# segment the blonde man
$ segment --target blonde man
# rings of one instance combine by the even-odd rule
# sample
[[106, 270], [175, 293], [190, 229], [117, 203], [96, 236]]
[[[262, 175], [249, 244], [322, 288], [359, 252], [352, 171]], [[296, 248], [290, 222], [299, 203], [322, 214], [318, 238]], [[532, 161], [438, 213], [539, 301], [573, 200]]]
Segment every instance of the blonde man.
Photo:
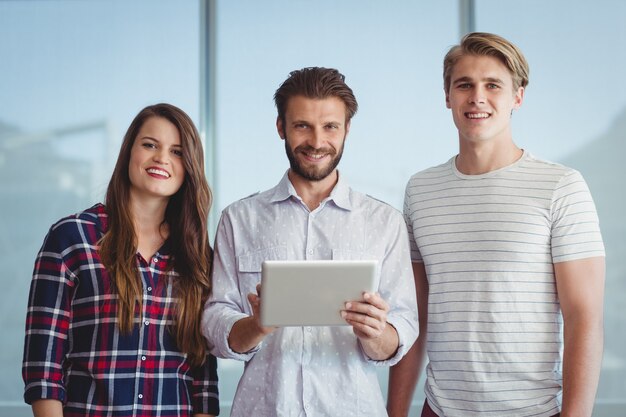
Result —
[[428, 354], [426, 398], [422, 416], [536, 416], [590, 416], [598, 383], [603, 345], [604, 250], [594, 203], [583, 177], [575, 170], [536, 158], [513, 142], [510, 117], [522, 104], [530, 70], [521, 50], [505, 39], [489, 33], [470, 33], [448, 52], [444, 60], [444, 82], [446, 102], [458, 131], [460, 153], [447, 162], [414, 175], [407, 184], [404, 212], [408, 224], [419, 307], [420, 337], [406, 357], [390, 371], [389, 410], [391, 417], [406, 416], [426, 350]]

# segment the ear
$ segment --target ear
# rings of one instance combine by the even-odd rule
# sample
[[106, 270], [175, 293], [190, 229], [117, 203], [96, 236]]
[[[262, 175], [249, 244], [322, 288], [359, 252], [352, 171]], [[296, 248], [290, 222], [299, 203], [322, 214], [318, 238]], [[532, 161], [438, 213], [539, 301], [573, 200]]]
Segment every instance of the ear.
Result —
[[517, 109], [520, 108], [523, 102], [525, 89], [523, 88], [525, 87], [519, 87], [517, 91], [515, 92], [514, 96], [514, 100], [513, 109]]
[[445, 91], [445, 98], [446, 108], [451, 109], [451, 107], [449, 93], [448, 91]]
[[284, 127], [282, 119], [281, 119], [279, 115], [276, 120], [276, 127], [280, 138], [284, 140], [285, 138], [285, 134]]
[[351, 120], [349, 120], [346, 122], [345, 131], [345, 136], [347, 137], [348, 134], [351, 126]]

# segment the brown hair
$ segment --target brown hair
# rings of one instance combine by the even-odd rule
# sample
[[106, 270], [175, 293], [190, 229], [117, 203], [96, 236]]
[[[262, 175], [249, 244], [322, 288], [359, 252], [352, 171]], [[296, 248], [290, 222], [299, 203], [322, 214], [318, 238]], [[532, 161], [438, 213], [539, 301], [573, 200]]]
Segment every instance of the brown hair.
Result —
[[278, 112], [278, 116], [282, 121], [284, 119], [288, 101], [291, 97], [298, 96], [303, 96], [307, 98], [319, 99], [323, 99], [331, 97], [336, 97], [342, 100], [346, 107], [346, 122], [351, 120], [358, 108], [358, 104], [352, 90], [345, 82], [345, 76], [335, 69], [318, 67], [307, 67], [290, 73], [288, 78], [284, 81], [276, 91], [274, 95], [274, 99]]
[[445, 93], [448, 94], [450, 88], [452, 71], [459, 59], [466, 55], [485, 56], [490, 56], [499, 59], [506, 67], [512, 75], [514, 89], [516, 90], [520, 87], [526, 87], [529, 82], [529, 66], [525, 58], [520, 49], [507, 40], [497, 35], [489, 33], [474, 32], [466, 35], [462, 38], [460, 44], [454, 46], [449, 50], [444, 59], [444, 68], [443, 72]]
[[161, 117], [175, 125], [180, 134], [185, 178], [180, 188], [169, 200], [164, 220], [169, 226], [169, 238], [172, 250], [173, 268], [178, 274], [173, 280], [174, 295], [177, 299], [174, 331], [179, 350], [188, 354], [191, 364], [198, 365], [204, 361], [206, 353], [206, 344], [200, 330], [201, 311], [210, 291], [210, 272], [212, 252], [208, 239], [207, 222], [212, 196], [204, 173], [204, 159], [200, 136], [189, 116], [173, 105], [161, 103], [144, 108], [134, 119], [126, 132], [107, 191], [105, 200], [108, 217], [108, 229], [100, 242], [99, 253], [113, 283], [113, 292], [118, 295], [117, 310], [120, 331], [130, 333], [134, 325], [136, 305], [142, 303], [142, 285], [136, 264], [137, 242], [129, 202], [130, 189], [129, 164], [133, 144], [145, 121], [153, 117]]

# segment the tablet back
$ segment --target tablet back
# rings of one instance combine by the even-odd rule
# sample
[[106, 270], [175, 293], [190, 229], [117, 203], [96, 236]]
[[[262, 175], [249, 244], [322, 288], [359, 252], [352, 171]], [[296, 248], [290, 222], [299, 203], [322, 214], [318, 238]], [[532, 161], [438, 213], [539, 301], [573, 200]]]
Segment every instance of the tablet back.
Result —
[[345, 302], [353, 300], [361, 300], [364, 291], [375, 292], [377, 260], [353, 260], [349, 261], [325, 260], [323, 261], [266, 261], [262, 263], [261, 321], [264, 326], [324, 326], [347, 325], [339, 311], [344, 308]]

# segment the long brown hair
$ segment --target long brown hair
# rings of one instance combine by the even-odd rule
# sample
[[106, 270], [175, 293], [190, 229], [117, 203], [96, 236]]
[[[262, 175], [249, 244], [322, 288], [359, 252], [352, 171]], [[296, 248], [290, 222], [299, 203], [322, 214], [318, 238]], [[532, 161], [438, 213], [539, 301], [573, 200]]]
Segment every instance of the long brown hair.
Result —
[[129, 198], [130, 192], [129, 163], [133, 144], [143, 124], [151, 117], [161, 117], [175, 125], [180, 134], [185, 175], [182, 186], [169, 200], [164, 220], [169, 226], [169, 237], [173, 260], [173, 268], [178, 274], [173, 283], [174, 295], [177, 299], [174, 331], [178, 348], [187, 354], [192, 365], [199, 365], [205, 360], [206, 344], [200, 330], [201, 311], [210, 291], [210, 281], [209, 274], [213, 254], [208, 239], [207, 220], [212, 198], [210, 189], [205, 177], [203, 152], [199, 134], [189, 116], [173, 105], [161, 103], [144, 108], [134, 119], [126, 132], [107, 191], [105, 201], [108, 218], [108, 229], [100, 242], [99, 252], [103, 263], [111, 277], [114, 292], [118, 297], [117, 315], [121, 332], [130, 333], [134, 325], [136, 306], [142, 303], [142, 284], [136, 264], [137, 240], [130, 210]]

